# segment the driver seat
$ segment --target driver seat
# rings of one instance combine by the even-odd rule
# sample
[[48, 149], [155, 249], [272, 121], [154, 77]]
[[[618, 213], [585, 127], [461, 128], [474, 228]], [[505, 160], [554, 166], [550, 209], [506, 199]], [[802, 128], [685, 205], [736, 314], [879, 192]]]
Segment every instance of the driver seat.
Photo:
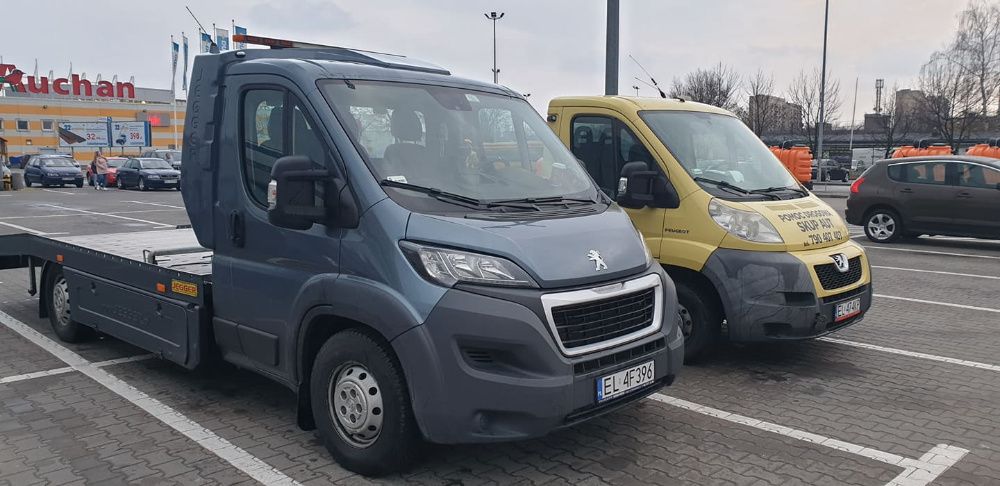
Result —
[[418, 142], [423, 138], [424, 133], [422, 124], [416, 112], [409, 110], [398, 109], [393, 111], [390, 121], [390, 131], [396, 141], [385, 149], [384, 158], [388, 165], [396, 170], [413, 167], [418, 171], [428, 168], [429, 150]]

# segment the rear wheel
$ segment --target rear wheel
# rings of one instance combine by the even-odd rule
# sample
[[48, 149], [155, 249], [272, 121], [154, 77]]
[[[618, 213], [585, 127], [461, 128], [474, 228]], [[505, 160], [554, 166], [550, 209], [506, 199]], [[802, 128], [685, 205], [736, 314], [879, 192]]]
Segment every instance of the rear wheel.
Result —
[[116, 185], [118, 189], [125, 189], [124, 183], [120, 177], [116, 179]]
[[347, 469], [367, 476], [377, 476], [404, 470], [417, 459], [421, 439], [413, 414], [406, 384], [398, 362], [387, 346], [356, 330], [347, 330], [333, 336], [323, 346], [315, 358], [310, 385], [313, 415], [325, 445], [338, 463]]
[[26, 175], [23, 177], [25, 186], [26, 187], [30, 188], [32, 184], [31, 179]]
[[93, 329], [72, 320], [71, 311], [71, 295], [68, 284], [65, 278], [61, 267], [57, 267], [50, 272], [46, 286], [48, 299], [48, 316], [54, 332], [62, 341], [74, 343], [89, 339], [94, 333]]
[[895, 241], [905, 234], [899, 215], [894, 211], [890, 209], [876, 209], [869, 212], [865, 218], [865, 233], [869, 240], [878, 243], [889, 243]]
[[681, 328], [685, 341], [684, 351], [685, 355], [685, 362], [692, 362], [711, 348], [717, 341], [720, 333], [722, 317], [719, 309], [709, 304], [698, 290], [681, 283], [677, 283], [677, 290]]

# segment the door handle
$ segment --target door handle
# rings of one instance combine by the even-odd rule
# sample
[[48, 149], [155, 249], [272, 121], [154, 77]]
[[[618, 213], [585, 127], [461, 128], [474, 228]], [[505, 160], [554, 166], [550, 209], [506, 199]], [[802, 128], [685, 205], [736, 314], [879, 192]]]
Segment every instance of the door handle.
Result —
[[239, 210], [232, 210], [229, 215], [227, 227], [227, 235], [235, 247], [243, 247], [245, 242], [245, 227], [243, 215]]
[[962, 193], [958, 193], [957, 197], [960, 198], [971, 198], [973, 197], [971, 193], [965, 192], [960, 192]]
[[902, 193], [912, 193], [914, 192], [913, 189], [909, 188], [904, 188], [900, 189], [901, 194]]

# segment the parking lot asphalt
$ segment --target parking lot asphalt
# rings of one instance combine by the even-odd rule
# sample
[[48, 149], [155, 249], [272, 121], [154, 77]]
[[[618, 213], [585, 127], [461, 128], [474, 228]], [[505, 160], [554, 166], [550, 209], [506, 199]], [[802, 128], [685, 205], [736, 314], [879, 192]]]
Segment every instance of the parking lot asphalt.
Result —
[[[911, 484], [1000, 484], [1000, 252], [1000, 242], [951, 238], [922, 238], [911, 243], [880, 246], [869, 243], [855, 226], [851, 234], [869, 250], [876, 296], [871, 311], [861, 323], [819, 340], [762, 346], [722, 345], [713, 355], [683, 369], [675, 385], [631, 407], [533, 441], [479, 446], [427, 446], [427, 460], [406, 474], [371, 481], [337, 467], [314, 434], [296, 428], [294, 394], [258, 375], [222, 363], [193, 373], [152, 357], [129, 345], [107, 337], [76, 345], [59, 343], [37, 311], [37, 299], [27, 294], [26, 271], [0, 271], [0, 485], [69, 484], [326, 484], [408, 483], [425, 484]], [[143, 192], [68, 188], [0, 193], [0, 234], [27, 232], [45, 235], [93, 234], [164, 229], [187, 223], [179, 192]], [[844, 199], [826, 200], [842, 212]]]

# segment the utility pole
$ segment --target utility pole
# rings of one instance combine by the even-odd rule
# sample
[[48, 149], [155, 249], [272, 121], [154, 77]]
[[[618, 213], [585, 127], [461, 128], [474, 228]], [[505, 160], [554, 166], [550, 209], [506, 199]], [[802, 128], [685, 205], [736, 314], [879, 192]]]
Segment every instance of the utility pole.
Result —
[[493, 75], [493, 82], [498, 85], [498, 75], [499, 71], [497, 68], [496, 22], [505, 16], [503, 12], [498, 13], [494, 11], [487, 14], [484, 14], [487, 19], [492, 21], [493, 25], [493, 67], [492, 71]]
[[633, 85], [632, 87], [636, 92], [636, 97], [640, 96], [639, 95], [639, 92], [640, 88], [638, 85]]
[[618, 95], [619, 55], [619, 0], [607, 0], [607, 7], [606, 51], [606, 68], [605, 91], [605, 95]]
[[828, 31], [829, 9], [829, 0], [825, 0], [825, 5], [824, 28], [821, 81], [819, 107], [819, 123], [817, 137], [817, 152], [816, 156], [817, 160], [822, 160], [823, 154], [823, 138], [825, 118], [826, 61], [827, 57], [827, 41]]

